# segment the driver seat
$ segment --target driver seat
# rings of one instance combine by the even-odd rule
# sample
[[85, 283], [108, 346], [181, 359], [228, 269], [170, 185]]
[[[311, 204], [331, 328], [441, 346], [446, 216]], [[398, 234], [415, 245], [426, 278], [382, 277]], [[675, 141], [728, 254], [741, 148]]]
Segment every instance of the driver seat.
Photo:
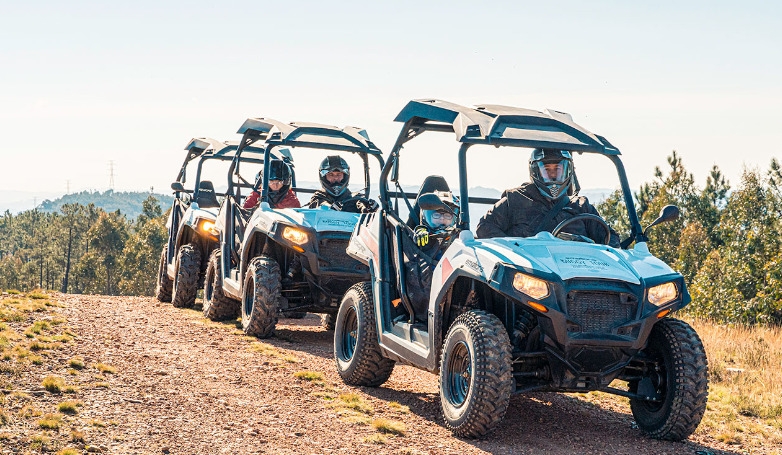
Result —
[[422, 194], [431, 193], [437, 191], [442, 191], [449, 192], [451, 191], [447, 182], [444, 177], [437, 175], [431, 175], [426, 177], [423, 182], [416, 197], [416, 200], [412, 210], [409, 215], [407, 223], [409, 227], [414, 228], [422, 223], [419, 216], [420, 210], [420, 206], [418, 200]]
[[216, 208], [220, 206], [215, 193], [213, 182], [204, 180], [206, 181], [200, 181], [194, 200], [200, 208]]

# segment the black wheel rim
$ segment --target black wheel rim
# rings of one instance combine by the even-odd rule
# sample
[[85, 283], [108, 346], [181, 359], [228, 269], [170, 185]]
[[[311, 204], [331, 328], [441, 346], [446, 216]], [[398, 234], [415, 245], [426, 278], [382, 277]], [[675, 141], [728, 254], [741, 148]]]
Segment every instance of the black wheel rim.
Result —
[[668, 384], [672, 382], [672, 377], [669, 377], [669, 371], [665, 364], [664, 359], [657, 355], [657, 362], [653, 370], [650, 371], [648, 375], [659, 397], [659, 401], [647, 401], [643, 402], [644, 406], [651, 412], [658, 412], [665, 406], [668, 393]]
[[252, 314], [254, 304], [255, 288], [255, 284], [253, 280], [248, 280], [247, 284], [248, 284], [247, 288], [244, 293], [243, 306], [244, 314], [249, 318]]
[[344, 360], [350, 360], [353, 356], [355, 352], [357, 342], [358, 320], [355, 308], [351, 306], [347, 309], [342, 328], [342, 338], [341, 355]]
[[446, 397], [450, 403], [458, 407], [464, 404], [468, 396], [471, 384], [472, 363], [469, 349], [465, 341], [458, 341], [452, 350], [449, 356], [447, 364], [446, 378], [448, 386]]

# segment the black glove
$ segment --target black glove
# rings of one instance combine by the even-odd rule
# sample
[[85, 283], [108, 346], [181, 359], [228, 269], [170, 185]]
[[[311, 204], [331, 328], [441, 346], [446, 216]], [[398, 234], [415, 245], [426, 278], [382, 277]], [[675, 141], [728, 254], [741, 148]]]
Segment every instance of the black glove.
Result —
[[361, 213], [370, 213], [374, 212], [379, 208], [379, 204], [375, 200], [371, 199], [361, 198], [356, 202], [356, 206], [357, 210]]
[[429, 242], [429, 231], [427, 227], [420, 225], [415, 228], [414, 232], [413, 237], [414, 242], [420, 247], [426, 246]]

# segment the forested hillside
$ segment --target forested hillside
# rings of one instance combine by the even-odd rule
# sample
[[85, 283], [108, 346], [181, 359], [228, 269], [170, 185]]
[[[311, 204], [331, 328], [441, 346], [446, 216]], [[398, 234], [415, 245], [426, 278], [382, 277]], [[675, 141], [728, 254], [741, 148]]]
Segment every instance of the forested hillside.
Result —
[[145, 200], [150, 195], [157, 199], [163, 207], [170, 207], [173, 200], [172, 195], [154, 194], [139, 192], [115, 192], [110, 189], [102, 193], [86, 191], [68, 194], [54, 200], [44, 200], [39, 207], [39, 211], [49, 213], [60, 212], [64, 205], [75, 204], [86, 206], [90, 204], [107, 212], [113, 212], [118, 210], [129, 219], [136, 219], [142, 212], [142, 207]]
[[[782, 170], [778, 161], [773, 159], [767, 170], [746, 169], [738, 183], [732, 186], [715, 166], [703, 185], [698, 185], [675, 151], [667, 160], [668, 169], [656, 169], [655, 179], [642, 185], [635, 194], [636, 207], [643, 226], [648, 226], [666, 204], [677, 204], [682, 214], [678, 221], [653, 227], [649, 232], [651, 251], [683, 274], [694, 302], [686, 309], [691, 314], [725, 322], [782, 324]], [[55, 212], [31, 210], [14, 215], [7, 211], [0, 220], [0, 288], [27, 290], [38, 287], [76, 293], [150, 295], [154, 288], [158, 257], [166, 237], [165, 221], [159, 200], [150, 195], [143, 201], [141, 213], [133, 219], [121, 209], [113, 211], [100, 208], [93, 204], [65, 203]], [[617, 190], [598, 205], [598, 210], [625, 239], [629, 234], [626, 209]], [[109, 194], [113, 198], [125, 193]]]
[[141, 213], [132, 221], [119, 210], [110, 212], [91, 204], [64, 204], [59, 212], [51, 213], [31, 209], [14, 216], [7, 210], [0, 220], [0, 288], [26, 290], [36, 288], [59, 290], [63, 292], [138, 295], [150, 295], [154, 288], [158, 257], [166, 238], [165, 219], [158, 200], [150, 195], [143, 201]]

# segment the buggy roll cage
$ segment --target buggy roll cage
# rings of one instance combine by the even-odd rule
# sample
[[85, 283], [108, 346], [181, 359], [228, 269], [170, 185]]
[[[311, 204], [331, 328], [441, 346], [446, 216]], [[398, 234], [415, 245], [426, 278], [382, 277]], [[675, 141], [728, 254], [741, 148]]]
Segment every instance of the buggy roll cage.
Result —
[[[212, 159], [232, 162], [227, 175], [228, 183], [228, 188], [227, 192], [232, 192], [234, 186], [232, 182], [231, 175], [235, 169], [238, 176], [238, 170], [234, 163], [240, 143], [235, 141], [226, 141], [222, 142], [211, 138], [192, 138], [185, 147], [189, 152], [184, 161], [176, 180], [181, 183], [185, 182], [187, 165], [195, 159], [201, 158], [196, 171], [196, 179], [194, 185], [194, 190], [184, 190], [185, 193], [196, 193], [199, 187], [202, 167], [204, 161]], [[245, 157], [243, 161], [263, 164], [262, 158]], [[263, 154], [263, 149], [256, 147], [248, 147], [247, 150], [259, 154]], [[193, 196], [197, 198], [197, 193]]]
[[500, 105], [479, 105], [473, 108], [435, 99], [411, 100], [400, 112], [394, 121], [405, 123], [380, 174], [380, 201], [386, 211], [391, 208], [390, 197], [399, 195], [388, 191], [389, 173], [394, 183], [398, 177], [398, 167], [399, 153], [406, 142], [426, 131], [455, 133], [457, 142], [461, 143], [458, 154], [460, 197], [460, 229], [469, 229], [469, 202], [487, 202], [482, 198], [469, 198], [468, 189], [466, 155], [468, 149], [475, 144], [532, 148], [553, 148], [575, 152], [601, 154], [610, 159], [617, 169], [631, 227], [631, 237], [637, 242], [647, 241], [636, 214], [632, 195], [623, 165], [619, 157], [620, 151], [605, 138], [590, 132], [575, 123], [569, 114], [548, 109], [544, 112]]
[[[370, 179], [368, 155], [377, 157], [381, 170], [384, 165], [382, 153], [369, 138], [365, 130], [354, 127], [346, 127], [342, 128], [314, 123], [296, 122], [286, 123], [266, 118], [247, 118], [236, 133], [243, 135], [237, 152], [237, 156], [243, 152], [250, 144], [263, 140], [264, 156], [264, 162], [268, 161], [272, 150], [281, 146], [323, 149], [356, 153], [361, 157], [364, 165], [364, 176], [365, 182], [364, 195], [369, 198]], [[262, 184], [261, 201], [269, 202], [268, 187], [269, 167], [264, 165], [264, 176]], [[295, 188], [295, 175], [291, 186], [293, 190], [308, 193], [314, 193], [315, 189]], [[289, 151], [282, 149], [283, 160], [290, 163], [292, 159]]]

